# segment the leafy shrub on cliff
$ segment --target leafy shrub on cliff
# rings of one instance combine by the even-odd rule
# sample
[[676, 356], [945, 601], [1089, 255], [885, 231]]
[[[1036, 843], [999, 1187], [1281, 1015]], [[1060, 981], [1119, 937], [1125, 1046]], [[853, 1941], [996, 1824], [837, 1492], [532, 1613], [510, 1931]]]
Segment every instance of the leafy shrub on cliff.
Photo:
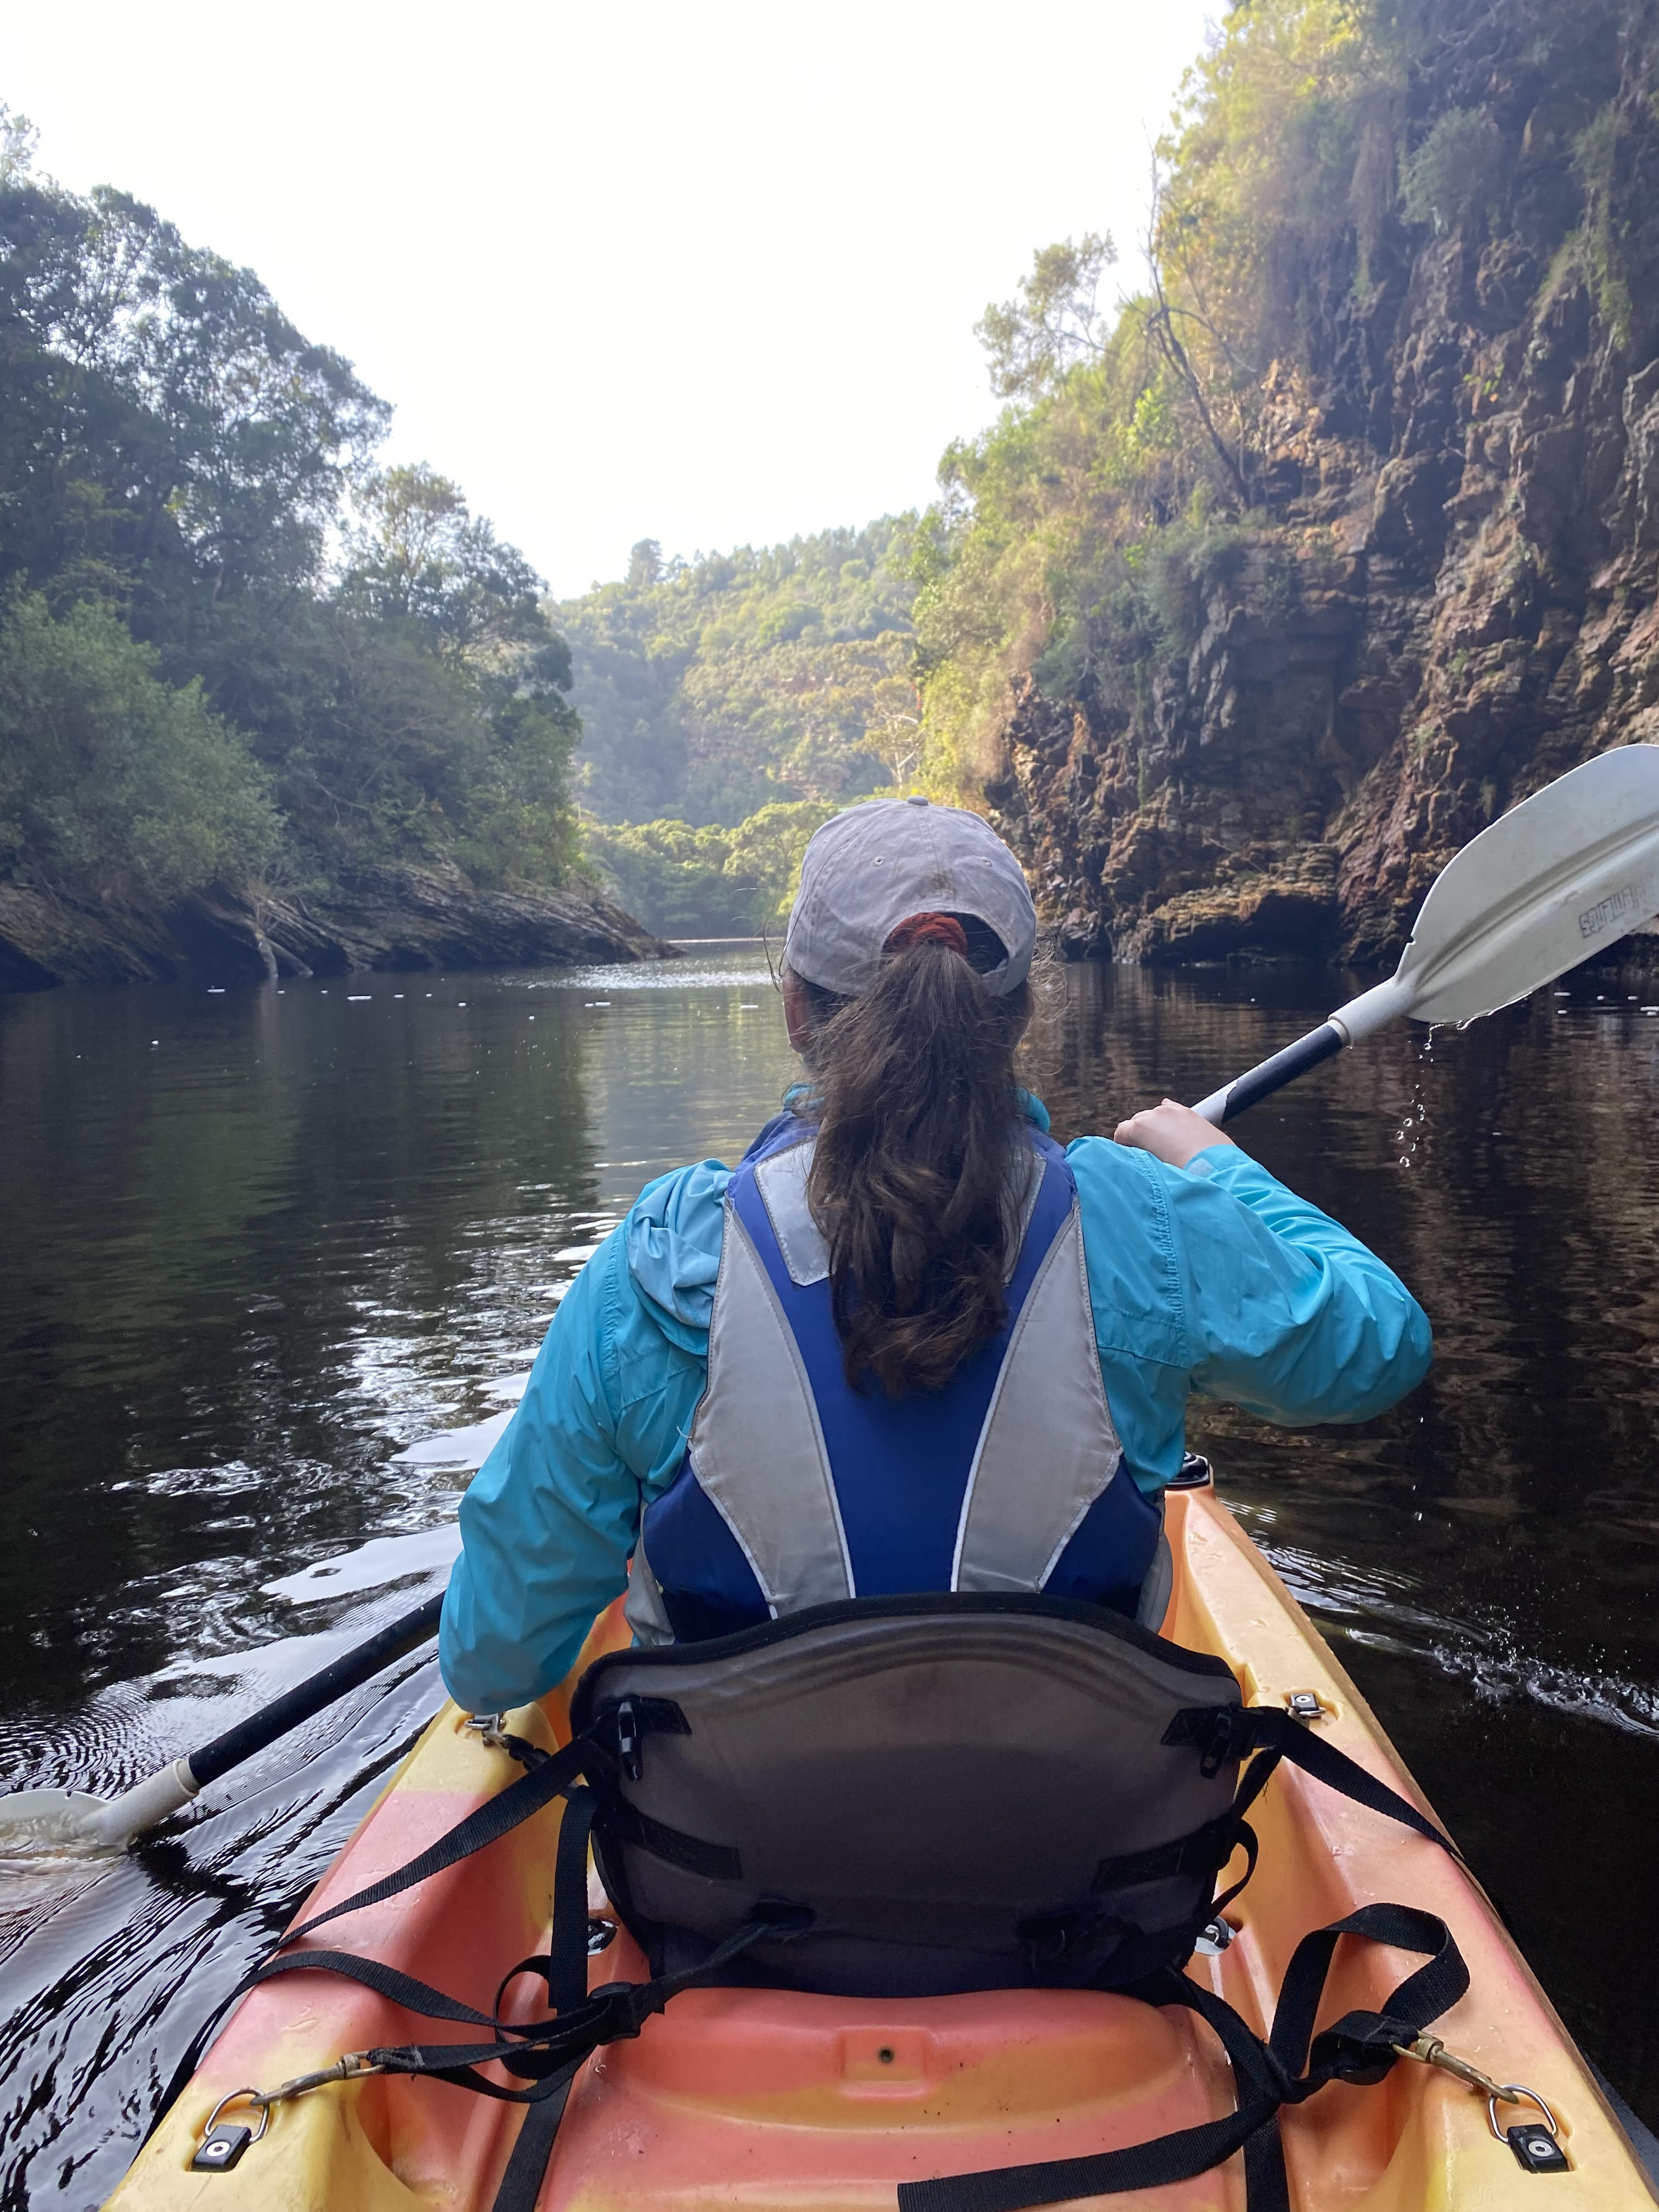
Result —
[[1403, 166], [1401, 204], [1408, 222], [1432, 224], [1437, 230], [1453, 229], [1488, 203], [1500, 185], [1504, 149], [1496, 119], [1486, 110], [1453, 107], [1438, 118], [1422, 144]]
[[91, 894], [106, 904], [166, 906], [191, 890], [259, 875], [276, 857], [281, 830], [266, 780], [241, 737], [210, 709], [198, 681], [178, 690], [159, 680], [155, 651], [135, 641], [120, 619], [103, 606], [81, 603], [56, 620], [42, 596], [13, 589], [0, 604], [0, 876], [58, 893]]
[[574, 700], [584, 723], [576, 775], [582, 804], [605, 822], [639, 823], [670, 816], [694, 823], [735, 825], [769, 803], [810, 799], [848, 803], [902, 775], [914, 748], [918, 705], [911, 670], [909, 543], [914, 518], [884, 519], [858, 531], [835, 529], [786, 545], [665, 563], [653, 540], [635, 546], [627, 577], [554, 610], [573, 651]]

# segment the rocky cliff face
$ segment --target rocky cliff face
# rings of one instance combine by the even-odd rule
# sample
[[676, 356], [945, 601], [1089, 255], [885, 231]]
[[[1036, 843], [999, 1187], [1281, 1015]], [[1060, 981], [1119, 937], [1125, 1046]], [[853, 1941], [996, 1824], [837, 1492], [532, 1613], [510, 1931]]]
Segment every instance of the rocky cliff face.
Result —
[[584, 885], [540, 894], [479, 890], [455, 869], [404, 869], [363, 880], [349, 897], [313, 904], [290, 896], [250, 896], [222, 890], [196, 896], [167, 914], [138, 914], [70, 904], [26, 886], [0, 884], [0, 990], [40, 989], [67, 982], [118, 982], [192, 978], [257, 981], [284, 975], [629, 961], [672, 953], [613, 903]]
[[1270, 372], [1260, 471], [1268, 518], [1248, 527], [1201, 584], [1201, 632], [1184, 658], [1153, 670], [1139, 712], [1108, 708], [1085, 682], [1077, 702], [1046, 700], [1030, 679], [1017, 687], [990, 804], [1027, 862], [1046, 915], [1070, 954], [1136, 960], [1202, 958], [1255, 951], [1378, 961], [1397, 954], [1426, 885], [1451, 852], [1527, 792], [1602, 748], [1659, 739], [1659, 150], [1649, 40], [1629, 37], [1616, 58], [1603, 228], [1617, 242], [1617, 283], [1584, 248], [1583, 94], [1534, 84], [1519, 106], [1509, 84], [1511, 179], [1504, 218], [1415, 243], [1396, 229], [1363, 313], [1349, 297], [1316, 338], [1316, 369]]

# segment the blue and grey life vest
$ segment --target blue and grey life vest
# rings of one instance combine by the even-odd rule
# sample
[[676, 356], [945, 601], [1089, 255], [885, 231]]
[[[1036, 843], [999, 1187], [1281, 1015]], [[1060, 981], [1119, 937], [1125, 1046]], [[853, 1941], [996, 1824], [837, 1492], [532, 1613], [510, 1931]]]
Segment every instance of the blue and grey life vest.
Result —
[[1076, 1187], [1060, 1147], [1030, 1129], [1011, 1158], [1006, 1322], [936, 1392], [891, 1400], [874, 1383], [857, 1392], [847, 1382], [832, 1309], [827, 1248], [808, 1208], [805, 1187], [817, 1137], [813, 1125], [786, 1113], [764, 1129], [731, 1180], [709, 1334], [708, 1379], [678, 1476], [644, 1513], [626, 1610], [639, 1644], [689, 1642], [732, 1632], [809, 1607], [858, 1597], [945, 1591], [1037, 1592], [1108, 1606], [1157, 1625], [1169, 1591], [1161, 1510], [1138, 1490], [1126, 1466], [1104, 1392], [1094, 1332]]

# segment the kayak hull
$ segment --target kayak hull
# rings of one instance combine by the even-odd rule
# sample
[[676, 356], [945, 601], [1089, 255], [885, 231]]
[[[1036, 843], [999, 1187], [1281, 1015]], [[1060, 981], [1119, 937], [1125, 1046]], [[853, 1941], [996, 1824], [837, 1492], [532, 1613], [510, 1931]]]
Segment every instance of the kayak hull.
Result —
[[[1020, 1990], [908, 2000], [847, 1999], [771, 1990], [688, 1990], [632, 2040], [600, 2050], [576, 2077], [538, 2212], [891, 2212], [897, 2182], [1106, 2150], [1220, 2117], [1233, 2109], [1232, 2078], [1212, 2037], [1190, 2013], [1097, 1992]], [[189, 2170], [210, 2112], [222, 2097], [331, 2064], [346, 2051], [465, 2033], [404, 2013], [335, 1976], [281, 1978], [246, 1998], [109, 2203], [117, 2212], [489, 2212], [521, 2118], [519, 2111], [444, 2083], [391, 2075], [330, 2087], [274, 2109], [268, 2133], [226, 2174]], [[1526, 2084], [1555, 2112], [1573, 2171], [1546, 2179], [1551, 2212], [1598, 2212], [1658, 2202], [1588, 2068], [1474, 1881], [1437, 1849], [1283, 1766], [1251, 1814], [1262, 1844], [1259, 1871], [1227, 1916], [1238, 1931], [1225, 1952], [1190, 1966], [1264, 2033], [1280, 1980], [1301, 1936], [1367, 1903], [1392, 1900], [1437, 1912], [1449, 1924], [1471, 1971], [1471, 1992], [1434, 2027], [1449, 2048], [1503, 2082]], [[1334, 2083], [1280, 2121], [1293, 2204], [1311, 2212], [1500, 2212], [1526, 2183], [1513, 2154], [1490, 2132], [1484, 2099], [1444, 2074], [1403, 2060], [1374, 2088]], [[1233, 1664], [1247, 1704], [1315, 1693], [1320, 1732], [1405, 1796], [1425, 1802], [1333, 1654], [1211, 1491], [1171, 1493], [1166, 1522], [1176, 1569], [1164, 1634]], [[472, 1862], [334, 1925], [319, 1943], [382, 1960], [487, 2010], [506, 1967], [547, 1942], [557, 1803]], [[449, 1705], [435, 1720], [303, 1910], [306, 1917], [404, 1863], [520, 1771]], [[1368, 1945], [1340, 1946], [1320, 2018], [1374, 2004], [1419, 1961]], [[1189, 2181], [1097, 2202], [1162, 2212], [1243, 2212], [1241, 2164]], [[617, 1607], [599, 1621], [569, 1682], [510, 1724], [549, 1747], [568, 1735], [568, 1695], [583, 1666], [627, 1638]], [[645, 1978], [645, 1962], [624, 1931], [591, 1963], [593, 1983]], [[515, 1986], [529, 2018], [545, 1994], [528, 1976]], [[1520, 2105], [1499, 2112], [1504, 2126], [1537, 2117]]]

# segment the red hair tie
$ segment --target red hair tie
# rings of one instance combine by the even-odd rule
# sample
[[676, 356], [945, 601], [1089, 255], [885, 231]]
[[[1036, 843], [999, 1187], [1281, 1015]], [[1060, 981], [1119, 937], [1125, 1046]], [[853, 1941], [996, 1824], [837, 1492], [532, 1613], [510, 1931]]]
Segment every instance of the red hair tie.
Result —
[[896, 926], [885, 940], [884, 950], [893, 953], [921, 944], [941, 944], [964, 958], [968, 957], [968, 942], [963, 925], [952, 915], [940, 912], [925, 912], [910, 916]]

